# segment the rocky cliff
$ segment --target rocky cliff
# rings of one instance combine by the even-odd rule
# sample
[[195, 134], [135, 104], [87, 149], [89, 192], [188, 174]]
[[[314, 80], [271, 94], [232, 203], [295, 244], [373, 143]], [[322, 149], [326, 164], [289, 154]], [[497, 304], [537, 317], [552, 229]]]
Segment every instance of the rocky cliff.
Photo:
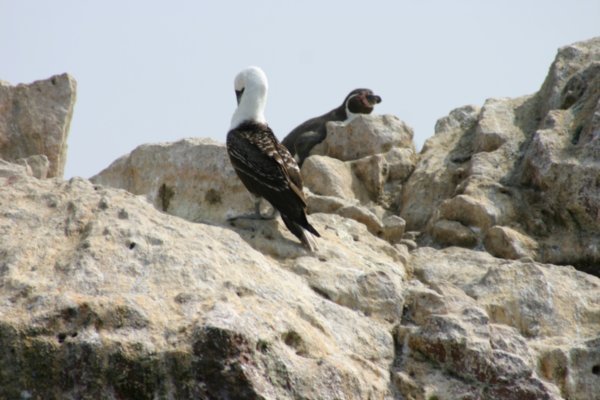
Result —
[[[317, 253], [306, 252], [279, 220], [226, 222], [227, 217], [250, 210], [253, 203], [233, 173], [223, 145], [203, 138], [140, 146], [91, 179], [45, 179], [27, 162], [14, 160], [29, 156], [57, 158], [56, 150], [10, 155], [0, 162], [0, 346], [0, 398], [15, 399], [423, 399], [600, 399], [600, 278], [600, 232], [600, 38], [561, 48], [539, 93], [516, 99], [490, 99], [481, 107], [465, 106], [442, 118], [420, 154], [415, 154], [411, 129], [395, 116], [368, 116], [329, 125], [327, 138], [302, 165], [312, 222], [322, 235]], [[22, 148], [27, 136], [10, 134], [10, 148]], [[67, 98], [48, 111], [72, 108]]]
[[560, 49], [540, 90], [536, 94], [514, 99], [488, 99], [482, 107], [467, 106], [457, 109], [438, 121], [435, 135], [426, 142], [419, 161], [404, 190], [401, 214], [410, 229], [424, 230], [432, 243], [485, 249], [495, 256], [511, 259], [529, 257], [542, 262], [571, 265], [600, 276], [600, 37]]

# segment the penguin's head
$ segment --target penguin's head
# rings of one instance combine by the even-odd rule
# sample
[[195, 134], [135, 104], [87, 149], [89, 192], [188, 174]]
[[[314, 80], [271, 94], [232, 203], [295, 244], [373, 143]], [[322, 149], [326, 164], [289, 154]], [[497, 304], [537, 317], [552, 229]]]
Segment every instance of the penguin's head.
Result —
[[380, 96], [374, 94], [371, 89], [360, 88], [352, 91], [348, 94], [344, 102], [346, 110], [348, 114], [370, 114], [373, 110], [375, 105], [380, 103], [382, 100]]

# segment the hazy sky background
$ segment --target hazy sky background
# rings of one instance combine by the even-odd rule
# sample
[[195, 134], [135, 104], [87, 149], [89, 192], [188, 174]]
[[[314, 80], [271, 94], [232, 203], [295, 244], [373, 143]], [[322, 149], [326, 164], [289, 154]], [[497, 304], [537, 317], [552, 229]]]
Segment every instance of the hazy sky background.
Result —
[[481, 105], [488, 97], [514, 97], [535, 92], [542, 83], [559, 47], [600, 35], [600, 0], [541, 1], [516, 0], [502, 1], [294, 1], [172, 1], [0, 0], [0, 78], [13, 84], [27, 83], [68, 71], [78, 82], [77, 101], [68, 142], [69, 148], [65, 177], [92, 177], [116, 159], [144, 143], [174, 141], [186, 137], [211, 137], [223, 143], [235, 105], [233, 78], [239, 70], [249, 65], [260, 65], [269, 77], [270, 89], [266, 117], [280, 140], [300, 122], [338, 106], [349, 91], [357, 87], [369, 87], [384, 99], [375, 112], [396, 115], [414, 128], [417, 149], [432, 135], [435, 121], [455, 108], [467, 104]]

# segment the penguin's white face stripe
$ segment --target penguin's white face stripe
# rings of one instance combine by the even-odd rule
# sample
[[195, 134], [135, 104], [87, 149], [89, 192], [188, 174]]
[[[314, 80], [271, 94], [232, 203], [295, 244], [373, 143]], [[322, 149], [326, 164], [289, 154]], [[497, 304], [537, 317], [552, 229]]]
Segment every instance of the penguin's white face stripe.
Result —
[[349, 101], [360, 94], [354, 94], [348, 98], [345, 104], [345, 108], [347, 119], [346, 117], [346, 122], [348, 122], [355, 118], [358, 114], [352, 113], [349, 109]]

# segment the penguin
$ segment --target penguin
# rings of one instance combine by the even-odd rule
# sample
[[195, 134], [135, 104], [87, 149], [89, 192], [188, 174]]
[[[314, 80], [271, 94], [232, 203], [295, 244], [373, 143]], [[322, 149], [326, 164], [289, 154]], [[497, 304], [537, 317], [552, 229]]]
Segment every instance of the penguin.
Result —
[[290, 152], [301, 167], [313, 147], [324, 140], [326, 136], [326, 123], [330, 121], [349, 121], [359, 114], [370, 114], [373, 110], [375, 105], [380, 103], [382, 100], [380, 96], [376, 95], [370, 89], [360, 88], [352, 91], [348, 94], [341, 105], [325, 114], [308, 120], [293, 129], [284, 139], [282, 143]]
[[260, 199], [264, 198], [279, 212], [286, 227], [300, 240], [304, 247], [311, 251], [316, 250], [316, 242], [311, 236], [321, 237], [319, 233], [309, 222], [306, 215], [307, 204], [303, 192], [303, 186], [299, 166], [286, 147], [279, 142], [264, 117], [268, 87], [267, 77], [261, 68], [252, 66], [243, 70], [235, 77], [234, 84], [238, 105], [233, 115], [226, 141], [227, 150], [232, 166], [245, 187], [256, 197], [255, 214], [245, 217], [249, 218], [268, 219], [260, 213]]

